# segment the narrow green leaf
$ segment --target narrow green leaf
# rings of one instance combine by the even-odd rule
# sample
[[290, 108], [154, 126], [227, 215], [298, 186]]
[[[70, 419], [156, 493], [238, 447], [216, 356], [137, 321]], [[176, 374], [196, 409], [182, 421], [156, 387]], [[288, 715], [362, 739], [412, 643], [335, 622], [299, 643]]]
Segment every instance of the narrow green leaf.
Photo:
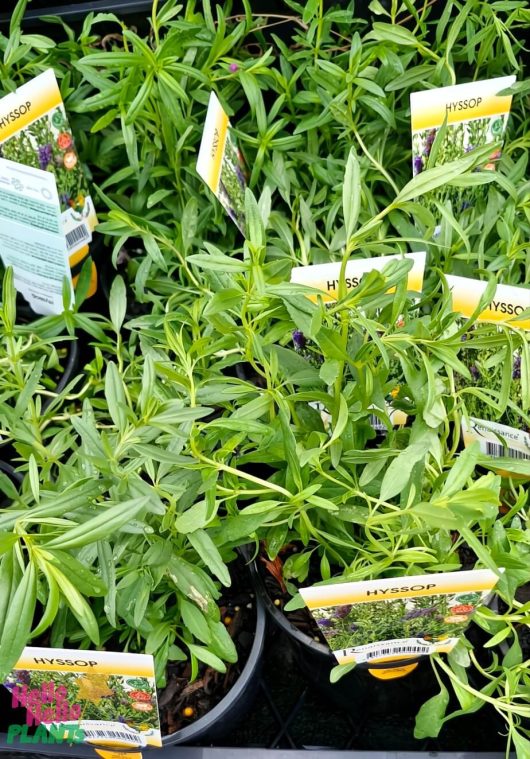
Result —
[[111, 321], [115, 331], [119, 334], [124, 320], [127, 306], [127, 299], [125, 282], [121, 276], [116, 276], [113, 281], [111, 288], [109, 300], [109, 310]]
[[82, 523], [47, 542], [43, 547], [47, 549], [58, 548], [64, 550], [78, 547], [96, 542], [101, 539], [111, 536], [131, 520], [137, 517], [148, 501], [147, 496], [126, 501], [107, 508], [103, 504], [99, 504], [100, 514]]
[[425, 458], [427, 451], [424, 443], [415, 443], [404, 449], [390, 464], [386, 471], [381, 486], [380, 499], [386, 501], [402, 492], [408, 483], [414, 467], [417, 462]]
[[229, 571], [212, 539], [204, 530], [198, 530], [188, 534], [188, 539], [206, 565], [217, 578], [226, 586], [230, 586], [231, 580]]
[[343, 395], [341, 393], [339, 401], [339, 409], [336, 423], [334, 427], [333, 432], [330, 439], [326, 445], [327, 448], [329, 446], [340, 437], [346, 427], [348, 420], [348, 405]]
[[110, 543], [104, 540], [100, 540], [97, 545], [98, 551], [98, 557], [102, 580], [105, 585], [107, 590], [104, 600], [104, 610], [109, 622], [113, 627], [117, 627], [116, 608], [116, 571], [115, 564]]
[[15, 580], [14, 569], [14, 560], [15, 552], [13, 550], [3, 555], [0, 565], [0, 637], [1, 637], [4, 627], [10, 600], [13, 590], [13, 584]]
[[30, 635], [36, 604], [36, 571], [34, 563], [30, 560], [24, 571], [22, 578], [17, 588], [7, 611], [5, 622], [0, 642], [0, 681], [4, 681], [22, 653]]
[[485, 147], [475, 149], [462, 158], [444, 164], [424, 171], [415, 176], [412, 180], [407, 183], [397, 196], [394, 203], [398, 205], [420, 197], [434, 190], [477, 166], [482, 161], [486, 160], [492, 151], [493, 147], [491, 144]]
[[361, 194], [360, 166], [354, 149], [351, 148], [347, 161], [346, 166], [342, 196], [343, 212], [344, 216], [346, 241], [348, 241], [356, 228], [360, 210]]
[[342, 677], [346, 675], [354, 669], [357, 663], [353, 662], [352, 663], [335, 665], [332, 669], [330, 673], [330, 682], [335, 683], [339, 681]]
[[40, 496], [40, 490], [39, 473], [35, 457], [33, 454], [30, 454], [29, 461], [29, 475], [30, 485], [33, 497], [38, 505]]
[[46, 606], [38, 624], [31, 632], [31, 639], [37, 638], [52, 625], [56, 617], [59, 608], [60, 598], [60, 594], [59, 587], [55, 578], [49, 570], [46, 562], [38, 557], [39, 567], [45, 576], [48, 584]]
[[96, 576], [92, 571], [73, 556], [66, 551], [55, 549], [48, 549], [47, 545], [42, 554], [46, 556], [47, 561], [66, 573], [69, 578], [83, 595], [90, 596], [104, 596], [107, 591], [107, 587], [100, 577]]
[[204, 647], [193, 644], [187, 644], [190, 651], [196, 658], [214, 669], [222, 673], [226, 673], [226, 667], [221, 659]]
[[125, 430], [127, 425], [127, 404], [123, 380], [115, 363], [110, 361], [106, 366], [105, 385], [105, 397], [107, 401], [109, 413], [115, 425], [122, 434]]
[[49, 571], [56, 581], [66, 602], [79, 623], [94, 644], [99, 646], [100, 640], [99, 629], [97, 621], [92, 610], [84, 597], [79, 592], [66, 576], [50, 563]]
[[449, 497], [453, 495], [463, 488], [476, 467], [480, 453], [480, 445], [476, 440], [473, 444], [463, 450], [459, 455], [448, 476], [440, 495]]
[[235, 663], [238, 658], [237, 650], [231, 637], [223, 622], [219, 621], [208, 620], [211, 633], [211, 638], [210, 649], [217, 655], [225, 661]]
[[182, 617], [182, 621], [186, 629], [196, 638], [207, 645], [209, 645], [212, 639], [211, 632], [206, 618], [201, 610], [194, 604], [181, 597], [179, 599], [179, 607]]
[[449, 702], [449, 694], [446, 688], [442, 684], [440, 693], [434, 696], [424, 703], [417, 714], [414, 732], [414, 738], [419, 739], [432, 737], [433, 738], [437, 737], [443, 725], [445, 715]]

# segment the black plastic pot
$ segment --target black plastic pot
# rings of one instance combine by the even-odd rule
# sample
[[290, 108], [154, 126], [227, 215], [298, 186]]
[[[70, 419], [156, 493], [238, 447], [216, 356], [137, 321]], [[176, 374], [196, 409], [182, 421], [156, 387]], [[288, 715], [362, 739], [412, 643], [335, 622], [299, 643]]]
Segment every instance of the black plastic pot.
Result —
[[0, 459], [0, 471], [7, 475], [15, 485], [19, 484], [23, 481], [23, 476], [18, 472], [8, 463]]
[[[307, 759], [308, 750], [253, 748], [171, 746], [162, 750], [162, 756], [166, 759]], [[311, 749], [312, 755], [322, 759], [507, 759], [505, 752], [471, 752], [405, 751], [382, 751], [332, 750], [324, 749]], [[45, 755], [61, 756], [61, 746], [53, 746], [46, 747]], [[6, 759], [10, 759], [18, 754], [19, 748], [16, 752], [10, 747], [10, 753], [3, 752]], [[35, 757], [43, 755], [41, 751], [37, 752], [28, 748]], [[515, 754], [511, 753], [508, 759], [516, 759]]]
[[[253, 698], [259, 686], [259, 677], [262, 652], [264, 648], [267, 616], [260, 596], [256, 592], [256, 626], [253, 643], [247, 660], [237, 681], [221, 701], [209, 712], [195, 722], [171, 735], [163, 737], [163, 748], [184, 744], [195, 744], [201, 742], [211, 742], [229, 732], [251, 706]], [[17, 744], [15, 750], [41, 754], [57, 754], [67, 757], [88, 757], [94, 759], [94, 747], [88, 744], [61, 746], [41, 744]], [[25, 719], [25, 709], [13, 710], [13, 718], [6, 714], [10, 708], [10, 694], [3, 688], [0, 694], [0, 714], [5, 720], [14, 724], [22, 724]], [[7, 744], [5, 733], [0, 733], [0, 752], [15, 748]], [[159, 756], [160, 749], [146, 748], [142, 750], [143, 755]], [[119, 748], [120, 753], [133, 753], [138, 750]]]
[[[56, 15], [68, 22], [82, 21], [88, 12], [111, 12], [124, 16], [136, 13], [151, 12], [153, 0], [33, 0], [25, 15], [26, 20], [35, 23], [41, 17], [45, 15]], [[253, 12], [265, 15], [271, 13], [292, 14], [292, 10], [281, 0], [253, 0], [252, 8]], [[0, 24], [7, 23], [16, 4], [16, 0], [4, 0], [0, 17]], [[369, 14], [368, 6], [370, 1], [356, 2], [356, 15], [365, 19]], [[233, 10], [234, 14], [244, 13], [244, 7], [241, 1], [234, 3]], [[333, 4], [347, 6], [347, 0], [338, 3], [327, 0], [326, 4], [327, 8]], [[387, 5], [388, 0], [382, 0], [383, 6]]]
[[[65, 340], [65, 344], [68, 348], [68, 352], [64, 366], [62, 375], [56, 387], [55, 392], [58, 394], [64, 390], [64, 389], [72, 379], [78, 369], [80, 352], [79, 346], [77, 338], [70, 340]], [[42, 407], [44, 412], [53, 400], [52, 398], [47, 398]]]
[[229, 733], [234, 725], [240, 721], [245, 712], [250, 706], [259, 685], [259, 672], [261, 656], [265, 642], [266, 620], [266, 612], [261, 600], [257, 596], [256, 601], [256, 628], [254, 640], [249, 656], [241, 674], [237, 681], [220, 703], [209, 712], [194, 723], [163, 739], [164, 746], [191, 744], [213, 741], [221, 736]]
[[[383, 675], [384, 671], [393, 670], [394, 679], [380, 679], [369, 671], [367, 665], [359, 665], [333, 685], [330, 681], [330, 672], [337, 663], [336, 659], [327, 646], [313, 639], [293, 625], [279, 607], [275, 605], [268, 592], [258, 569], [252, 564], [252, 570], [255, 574], [255, 585], [265, 607], [275, 623], [288, 637], [296, 652], [300, 668], [304, 674], [320, 691], [343, 708], [347, 709], [358, 717], [376, 711], [384, 718], [384, 714], [389, 710], [394, 714], [401, 711], [405, 714], [415, 713], [425, 701], [437, 692], [437, 685], [428, 662], [420, 657], [382, 664], [370, 664], [370, 671]], [[412, 672], [407, 668], [410, 664], [417, 665]]]

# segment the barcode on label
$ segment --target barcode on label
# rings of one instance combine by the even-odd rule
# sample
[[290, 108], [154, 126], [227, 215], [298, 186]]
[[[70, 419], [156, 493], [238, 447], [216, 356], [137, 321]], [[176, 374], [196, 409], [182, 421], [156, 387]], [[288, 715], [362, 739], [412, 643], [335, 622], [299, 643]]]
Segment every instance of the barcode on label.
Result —
[[505, 448], [499, 443], [486, 442], [486, 453], [493, 457], [507, 457], [517, 459], [521, 459], [530, 460], [530, 453], [526, 453], [517, 449]]
[[80, 223], [74, 228], [66, 234], [67, 247], [69, 251], [76, 247], [80, 247], [80, 245], [91, 241], [91, 235], [89, 229], [84, 223]]
[[387, 428], [385, 424], [375, 415], [370, 415], [370, 423], [373, 428], [374, 429], [379, 432], [387, 432]]
[[100, 739], [108, 738], [126, 741], [132, 743], [137, 744], [138, 742], [135, 736], [129, 734], [118, 730], [93, 730], [85, 729], [83, 730], [85, 738]]
[[414, 645], [410, 645], [408, 646], [391, 646], [377, 650], [372, 651], [367, 653], [366, 658], [367, 660], [375, 658], [379, 658], [382, 656], [398, 654], [422, 654], [430, 652], [430, 646]]

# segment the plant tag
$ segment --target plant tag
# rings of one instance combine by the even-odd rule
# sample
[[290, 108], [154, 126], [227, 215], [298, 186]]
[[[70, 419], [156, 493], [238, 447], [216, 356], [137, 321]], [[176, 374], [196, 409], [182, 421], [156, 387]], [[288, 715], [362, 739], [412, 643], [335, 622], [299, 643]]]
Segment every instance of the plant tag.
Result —
[[230, 217], [244, 236], [246, 232], [245, 199], [246, 181], [244, 159], [239, 149], [227, 115], [221, 105], [215, 93], [211, 91], [208, 107], [196, 168], [199, 175], [216, 196]]
[[[500, 141], [504, 135], [512, 102], [512, 96], [497, 94], [513, 85], [517, 79], [514, 75], [487, 80], [415, 92], [410, 95], [411, 114], [413, 177], [426, 168], [433, 151], [433, 165], [442, 165], [450, 161], [458, 159], [474, 148]], [[494, 151], [484, 169], [495, 169], [495, 163], [500, 157], [500, 151]], [[439, 129], [446, 122], [446, 131], [440, 144], [434, 144]], [[455, 198], [460, 191], [455, 190]]]
[[62, 227], [58, 194], [54, 174], [0, 158], [0, 253], [4, 266], [13, 268], [15, 288], [20, 291], [37, 314], [60, 314], [63, 310], [62, 288], [65, 276], [71, 282], [71, 277], [65, 239]]
[[[518, 471], [517, 462], [530, 461], [530, 435], [526, 432], [504, 424], [471, 416], [468, 420], [462, 418], [462, 433], [464, 446], [468, 448], [475, 440], [479, 443], [481, 452], [492, 458], [514, 459], [507, 470], [500, 467], [498, 472], [504, 475], [529, 477], [530, 465], [522, 465]], [[519, 318], [530, 306], [530, 289], [499, 284], [491, 301], [485, 310], [481, 312], [477, 320], [481, 322], [502, 323], [525, 330], [530, 330], [530, 318]], [[473, 314], [488, 284], [478, 280], [456, 276], [446, 275], [446, 279], [452, 292], [453, 310], [469, 317]]]
[[[530, 308], [530, 289], [522, 287], [499, 284], [489, 306], [478, 316], [478, 321], [497, 323], [507, 323], [519, 329], [530, 330], [530, 318], [518, 318], [523, 312]], [[452, 303], [453, 311], [458, 312], [469, 318], [474, 312], [487, 286], [486, 282], [474, 279], [451, 275], [445, 275], [448, 284], [452, 292]]]
[[[93, 202], [88, 191], [88, 184], [79, 161], [57, 81], [53, 69], [48, 69], [0, 100], [0, 155], [9, 160], [50, 173], [55, 177], [60, 204], [62, 229], [68, 251], [70, 266], [74, 271], [74, 285], [77, 278], [75, 274], [89, 254], [88, 244], [92, 241], [92, 233], [98, 222]], [[96, 269], [93, 265], [91, 286], [88, 295], [92, 295], [96, 291], [97, 281]]]
[[12, 707], [26, 707], [26, 725], [38, 725], [37, 730], [44, 726], [54, 741], [85, 743], [112, 749], [127, 748], [158, 747], [162, 745], [155, 681], [153, 657], [149, 655], [79, 650], [26, 647], [4, 684], [12, 694]]
[[[426, 257], [426, 252], [418, 252], [364, 259], [355, 259], [347, 262], [345, 270], [346, 289], [349, 291], [359, 286], [363, 275], [371, 271], [381, 271], [388, 263], [404, 258], [413, 260], [413, 265], [408, 274], [407, 288], [411, 291], [420, 293], [422, 291]], [[291, 282], [308, 286], [323, 291], [322, 299], [326, 303], [335, 302], [338, 296], [341, 262], [294, 267], [291, 272]], [[309, 297], [313, 302], [317, 302], [317, 295], [310, 294]]]
[[[384, 411], [389, 417], [393, 427], [399, 427], [404, 426], [407, 422], [408, 417], [406, 413], [399, 409], [394, 409], [388, 402]], [[382, 434], [386, 434], [388, 430], [386, 426], [380, 418], [373, 413], [370, 417], [370, 423], [375, 431]], [[377, 409], [376, 405], [371, 408]]]
[[499, 473], [509, 475], [529, 476], [530, 470], [530, 464], [526, 467], [526, 471], [517, 471], [517, 462], [530, 462], [530, 434], [506, 425], [495, 422], [470, 417], [468, 421], [462, 417], [462, 432], [465, 448], [473, 444], [476, 440], [479, 444], [481, 452], [494, 459], [501, 458], [513, 459], [513, 464], [510, 468], [510, 472], [500, 469]]
[[476, 608], [484, 603], [498, 581], [498, 576], [489, 569], [477, 570], [320, 585], [300, 589], [300, 593], [339, 664], [355, 663], [372, 667], [376, 664], [395, 662], [442, 652], [447, 653], [455, 646], [467, 627]]

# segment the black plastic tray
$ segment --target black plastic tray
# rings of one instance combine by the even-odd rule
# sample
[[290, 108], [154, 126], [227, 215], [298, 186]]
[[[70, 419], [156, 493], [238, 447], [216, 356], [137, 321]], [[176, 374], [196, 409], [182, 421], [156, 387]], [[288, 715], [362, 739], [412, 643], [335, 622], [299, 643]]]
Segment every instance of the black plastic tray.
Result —
[[[168, 747], [162, 750], [164, 759], [307, 759], [307, 752], [296, 750], [282, 750], [230, 748], [194, 747]], [[320, 759], [505, 759], [504, 753], [446, 752], [372, 751], [337, 751], [314, 749], [313, 754]], [[0, 751], [0, 754], [8, 759], [18, 759], [17, 753]], [[35, 757], [43, 756], [33, 752], [30, 756]], [[58, 753], [51, 750], [55, 747], [51, 746], [49, 754]], [[514, 759], [516, 755], [509, 755]]]
[[[438, 739], [413, 740], [412, 735], [414, 718], [411, 713], [406, 719], [391, 712], [364, 716], [350, 713], [332, 704], [311, 682], [301, 675], [295, 653], [286, 637], [269, 629], [269, 638], [257, 695], [247, 715], [231, 728], [230, 732], [214, 746], [171, 746], [143, 751], [144, 759], [261, 759], [306, 759], [311, 751], [320, 759], [505, 759], [503, 748], [506, 739], [492, 725], [492, 721], [482, 712], [449, 723], [452, 728]], [[8, 746], [3, 735], [0, 740], [0, 753], [13, 755], [23, 752], [25, 758], [40, 756], [70, 757], [74, 755], [65, 745], [36, 745]], [[74, 756], [98, 759], [92, 747], [76, 746]]]
[[[129, 15], [137, 13], [150, 12], [152, 7], [152, 0], [40, 0], [29, 4], [24, 17], [25, 23], [34, 24], [43, 16], [52, 15], [62, 17], [66, 22], [82, 21], [89, 12], [113, 12], [119, 15]], [[2, 10], [0, 14], [0, 25], [9, 23], [15, 4], [15, 0], [4, 0], [1, 4]]]

